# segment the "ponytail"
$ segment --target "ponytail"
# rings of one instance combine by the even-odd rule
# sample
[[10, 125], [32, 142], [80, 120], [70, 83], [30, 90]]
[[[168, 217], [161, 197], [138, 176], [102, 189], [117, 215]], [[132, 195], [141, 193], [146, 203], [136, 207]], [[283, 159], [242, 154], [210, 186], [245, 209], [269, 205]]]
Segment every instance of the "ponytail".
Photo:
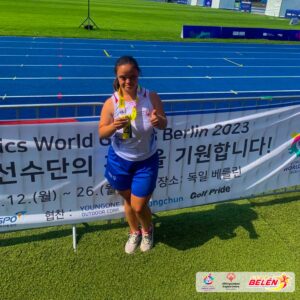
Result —
[[117, 77], [116, 77], [113, 82], [113, 87], [114, 91], [118, 91], [120, 87], [120, 85]]

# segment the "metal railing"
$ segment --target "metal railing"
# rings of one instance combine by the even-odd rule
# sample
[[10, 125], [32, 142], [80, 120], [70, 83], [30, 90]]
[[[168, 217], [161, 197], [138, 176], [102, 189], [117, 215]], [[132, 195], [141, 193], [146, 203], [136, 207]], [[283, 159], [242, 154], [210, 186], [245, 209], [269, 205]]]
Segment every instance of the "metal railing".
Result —
[[[275, 96], [253, 97], [235, 97], [217, 98], [187, 99], [181, 100], [175, 99], [163, 100], [166, 113], [179, 113], [201, 111], [205, 110], [206, 112], [228, 110], [238, 108], [254, 108], [258, 106], [275, 107], [284, 104], [300, 104], [300, 95], [295, 95], [291, 96]], [[0, 105], [0, 120], [8, 120], [33, 119], [48, 118], [79, 117], [96, 116], [100, 115], [101, 108], [104, 103], [102, 102], [74, 102], [70, 103], [60, 103], [26, 104]]]

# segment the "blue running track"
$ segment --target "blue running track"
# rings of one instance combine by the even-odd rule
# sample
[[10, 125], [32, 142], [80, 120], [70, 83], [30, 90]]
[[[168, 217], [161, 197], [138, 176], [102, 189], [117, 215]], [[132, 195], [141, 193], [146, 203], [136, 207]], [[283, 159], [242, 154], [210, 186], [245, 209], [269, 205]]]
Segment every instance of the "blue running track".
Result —
[[158, 92], [163, 100], [170, 99], [196, 99], [234, 97], [300, 95], [300, 45], [269, 45], [255, 44], [219, 43], [153, 42], [50, 38], [0, 37], [0, 99], [2, 105], [45, 103], [102, 102], [111, 95], [114, 76], [113, 69], [116, 59], [122, 55], [132, 55], [137, 59], [142, 70], [141, 85]]

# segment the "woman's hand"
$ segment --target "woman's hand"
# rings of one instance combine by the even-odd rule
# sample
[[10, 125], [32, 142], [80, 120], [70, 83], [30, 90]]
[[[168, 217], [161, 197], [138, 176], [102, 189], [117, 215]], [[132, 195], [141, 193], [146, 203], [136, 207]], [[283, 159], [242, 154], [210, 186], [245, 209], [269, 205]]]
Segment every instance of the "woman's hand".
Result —
[[162, 115], [159, 114], [156, 109], [153, 109], [150, 116], [150, 121], [153, 127], [160, 129], [161, 129], [165, 128], [166, 124], [166, 117]]
[[159, 123], [159, 117], [156, 110], [157, 109], [153, 109], [150, 116], [150, 121], [153, 127], [158, 127]]
[[128, 117], [123, 117], [115, 119], [114, 118], [113, 125], [114, 126], [116, 130], [118, 130], [125, 127], [130, 121]]
[[109, 98], [105, 102], [101, 112], [101, 115], [98, 128], [99, 136], [102, 138], [109, 138], [118, 130], [125, 127], [128, 123], [130, 121], [128, 117], [123, 116], [125, 117], [115, 119], [113, 118], [114, 112], [114, 105], [111, 98]]
[[164, 111], [163, 104], [159, 97], [155, 92], [151, 92], [150, 94], [150, 98], [152, 103], [153, 109], [150, 115], [150, 121], [153, 127], [154, 127], [158, 129], [165, 129], [167, 125], [167, 119]]

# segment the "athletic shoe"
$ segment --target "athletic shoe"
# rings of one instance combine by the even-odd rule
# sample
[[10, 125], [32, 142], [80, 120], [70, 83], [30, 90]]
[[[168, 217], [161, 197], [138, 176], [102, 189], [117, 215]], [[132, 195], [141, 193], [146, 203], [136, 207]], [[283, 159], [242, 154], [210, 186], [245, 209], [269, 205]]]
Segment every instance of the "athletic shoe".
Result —
[[142, 229], [142, 239], [140, 247], [140, 250], [143, 252], [145, 252], [149, 250], [153, 247], [154, 231], [154, 229], [152, 225], [149, 231], [143, 231]]
[[140, 243], [142, 238], [141, 232], [139, 231], [135, 232], [133, 232], [129, 234], [129, 237], [127, 242], [125, 246], [125, 252], [128, 254], [132, 254], [136, 250]]

